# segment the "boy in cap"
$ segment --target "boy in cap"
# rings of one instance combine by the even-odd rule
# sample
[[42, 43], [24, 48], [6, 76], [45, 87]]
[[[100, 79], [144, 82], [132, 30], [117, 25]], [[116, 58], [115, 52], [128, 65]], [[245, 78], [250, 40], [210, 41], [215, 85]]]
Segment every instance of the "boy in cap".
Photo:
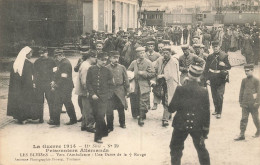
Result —
[[248, 121], [249, 114], [251, 113], [253, 120], [254, 123], [257, 129], [257, 130], [254, 137], [259, 137], [260, 135], [260, 127], [258, 111], [260, 100], [260, 87], [259, 80], [253, 76], [254, 66], [253, 64], [248, 64], [244, 66], [245, 73], [247, 77], [242, 80], [240, 91], [239, 100], [240, 106], [242, 109], [242, 118], [240, 124], [240, 135], [235, 139], [236, 141], [245, 140], [245, 133]]
[[114, 116], [113, 111], [116, 109], [118, 111], [120, 127], [122, 128], [126, 128], [125, 121], [125, 114], [124, 110], [127, 109], [127, 104], [126, 97], [129, 90], [129, 82], [127, 74], [126, 69], [123, 65], [119, 64], [119, 56], [120, 56], [118, 51], [110, 51], [109, 54], [109, 59], [111, 63], [106, 67], [112, 72], [114, 80], [115, 85], [113, 87], [112, 93], [113, 93], [111, 98], [109, 98], [108, 109], [106, 114], [108, 131], [109, 132], [113, 131], [114, 127], [113, 124]]
[[111, 90], [114, 83], [113, 79], [113, 75], [110, 70], [106, 67], [105, 66], [107, 62], [108, 58], [107, 53], [105, 52], [99, 52], [97, 58], [97, 64], [89, 68], [87, 74], [86, 87], [88, 92], [89, 92], [88, 96], [90, 100], [91, 107], [93, 108], [96, 123], [95, 125], [96, 133], [95, 131], [94, 141], [98, 143], [103, 143], [102, 141], [102, 137], [108, 136], [108, 132], [106, 123], [104, 117], [105, 119], [105, 114], [107, 110], [108, 101], [112, 94]]
[[75, 111], [74, 106], [71, 99], [72, 99], [72, 91], [74, 87], [73, 81], [72, 78], [72, 66], [69, 60], [64, 56], [63, 52], [64, 51], [60, 49], [56, 49], [54, 52], [54, 57], [57, 62], [57, 68], [53, 70], [55, 72], [55, 76], [54, 81], [51, 82], [51, 87], [55, 94], [54, 103], [54, 109], [53, 113], [49, 114], [51, 115], [51, 120], [47, 123], [50, 125], [60, 125], [60, 112], [61, 114], [63, 103], [65, 106], [68, 114], [70, 118], [70, 121], [65, 125], [71, 125], [77, 123], [77, 120]]
[[150, 85], [150, 81], [155, 75], [155, 73], [154, 68], [152, 64], [149, 60], [145, 58], [146, 53], [145, 52], [145, 48], [143, 47], [139, 47], [136, 49], [137, 55], [137, 59], [132, 62], [127, 70], [135, 72], [134, 73], [135, 89], [134, 93], [131, 94], [130, 98], [132, 114], [133, 118], [137, 118], [139, 115], [138, 124], [141, 126], [145, 125], [144, 124], [143, 120], [146, 118], [146, 114], [150, 108], [150, 89], [151, 91]]
[[87, 52], [81, 52], [83, 60], [84, 60], [81, 64], [79, 68], [78, 74], [78, 78], [75, 89], [75, 94], [78, 95], [79, 103], [80, 101], [82, 106], [81, 109], [82, 116], [81, 125], [81, 131], [95, 132], [94, 125], [95, 121], [92, 107], [90, 104], [90, 100], [88, 97], [88, 92], [86, 88], [86, 79], [88, 70], [92, 65], [96, 64], [96, 51], [91, 51]]
[[53, 68], [57, 66], [56, 65], [55, 61], [51, 58], [48, 57], [48, 52], [47, 48], [41, 48], [39, 52], [40, 56], [34, 63], [34, 78], [35, 84], [36, 100], [37, 106], [40, 112], [40, 118], [39, 122], [42, 123], [44, 122], [43, 118], [44, 98], [45, 97], [47, 101], [50, 114], [53, 110], [53, 93], [51, 92], [51, 88], [50, 84], [53, 79], [54, 79], [54, 75]]
[[174, 128], [172, 135], [170, 146], [171, 164], [174, 165], [181, 165], [182, 150], [184, 149], [184, 142], [189, 134], [192, 137], [194, 145], [198, 153], [199, 161], [201, 165], [210, 165], [210, 159], [209, 154], [205, 146], [204, 140], [206, 139], [209, 132], [210, 120], [210, 106], [208, 93], [207, 89], [199, 86], [198, 81], [200, 76], [203, 72], [203, 68], [195, 65], [190, 65], [188, 73], [188, 81], [182, 86], [177, 86], [173, 97], [169, 105], [168, 110], [169, 112], [173, 113], [177, 111], [173, 120], [172, 125]]

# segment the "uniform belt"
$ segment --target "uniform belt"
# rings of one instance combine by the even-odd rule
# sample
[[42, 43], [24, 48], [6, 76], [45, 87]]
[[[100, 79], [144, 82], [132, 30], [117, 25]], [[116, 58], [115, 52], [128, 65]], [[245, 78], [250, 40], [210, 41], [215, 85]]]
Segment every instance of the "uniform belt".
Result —
[[209, 69], [210, 72], [215, 73], [220, 73], [220, 70], [217, 70]]

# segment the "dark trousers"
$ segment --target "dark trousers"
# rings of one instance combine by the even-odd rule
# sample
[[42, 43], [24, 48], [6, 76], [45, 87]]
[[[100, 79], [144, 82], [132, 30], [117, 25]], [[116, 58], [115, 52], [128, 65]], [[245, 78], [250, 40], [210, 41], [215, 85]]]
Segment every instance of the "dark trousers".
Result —
[[211, 81], [210, 83], [212, 96], [215, 108], [215, 112], [218, 114], [221, 114], [222, 113], [223, 101], [223, 97], [225, 90], [225, 85], [224, 81], [223, 83], [215, 83]]
[[81, 115], [82, 113], [83, 106], [82, 101], [82, 96], [79, 95], [78, 98], [78, 106], [80, 107]]
[[54, 106], [53, 113], [51, 113], [51, 119], [55, 121], [53, 122], [59, 123], [60, 121], [60, 116], [62, 109], [63, 103], [65, 107], [68, 115], [70, 119], [70, 121], [75, 121], [77, 120], [74, 106], [71, 99], [72, 95], [72, 89], [68, 89], [64, 90], [60, 89], [57, 89], [55, 92]]
[[147, 93], [141, 94], [140, 88], [139, 86], [135, 88], [138, 89], [133, 93], [130, 95], [130, 99], [132, 115], [134, 117], [140, 116], [140, 118], [145, 118], [146, 114], [150, 108], [150, 93]]
[[183, 36], [183, 44], [187, 44], [187, 42], [188, 36]]
[[247, 64], [254, 64], [254, 59], [255, 61], [254, 57], [255, 58], [253, 53], [251, 54], [245, 54], [245, 56]]
[[108, 131], [107, 126], [105, 120], [105, 116], [107, 108], [108, 102], [107, 100], [103, 101], [99, 99], [97, 100], [92, 100], [91, 98], [90, 102], [94, 112], [95, 121], [96, 121], [95, 127], [96, 131], [94, 138], [94, 140], [101, 140], [102, 138], [103, 137], [108, 135]]
[[106, 115], [107, 123], [108, 130], [109, 129], [113, 130], [114, 113], [113, 113], [116, 108], [117, 112], [118, 110], [119, 120], [120, 125], [124, 125], [125, 123], [125, 116], [124, 107], [120, 99], [114, 94], [111, 99], [109, 99], [108, 103], [108, 107]]
[[51, 111], [52, 113], [53, 109], [53, 106], [54, 94], [51, 90], [50, 85], [37, 85], [35, 91], [36, 96], [35, 94], [36, 99], [35, 97], [36, 103], [36, 107], [39, 112], [39, 118], [42, 119], [43, 119], [44, 102], [44, 98], [46, 98], [49, 109], [49, 116]]
[[199, 157], [199, 161], [201, 165], [210, 165], [210, 159], [209, 154], [205, 146], [205, 144], [200, 144], [200, 139], [202, 135], [202, 132], [200, 131], [195, 131], [191, 132], [183, 131], [176, 129], [175, 128], [172, 134], [172, 137], [170, 145], [171, 164], [172, 165], [181, 165], [181, 162], [182, 152], [184, 148], [184, 142], [189, 134], [190, 134], [193, 140], [193, 143], [197, 151], [198, 157]]
[[244, 107], [242, 109], [242, 118], [240, 122], [240, 132], [241, 130], [240, 135], [243, 136], [244, 136], [248, 122], [248, 118], [250, 113], [251, 113], [253, 120], [254, 123], [257, 129], [257, 131], [260, 131], [259, 117], [258, 112], [258, 107], [254, 107], [253, 105], [244, 105]]

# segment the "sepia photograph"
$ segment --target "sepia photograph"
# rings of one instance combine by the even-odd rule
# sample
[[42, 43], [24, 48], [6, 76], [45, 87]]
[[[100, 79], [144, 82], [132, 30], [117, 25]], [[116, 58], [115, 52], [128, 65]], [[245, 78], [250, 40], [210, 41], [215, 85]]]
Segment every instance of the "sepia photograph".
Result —
[[260, 127], [259, 116], [260, 94], [260, 0], [0, 0], [0, 165], [149, 165], [260, 165]]

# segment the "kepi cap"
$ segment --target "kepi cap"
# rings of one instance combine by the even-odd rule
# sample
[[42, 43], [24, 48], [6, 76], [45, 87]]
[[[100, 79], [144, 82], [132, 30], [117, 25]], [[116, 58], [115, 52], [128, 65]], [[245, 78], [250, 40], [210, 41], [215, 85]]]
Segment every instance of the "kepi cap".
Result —
[[199, 66], [195, 65], [190, 65], [188, 73], [189, 78], [193, 78], [194, 79], [198, 78], [202, 75], [203, 71], [203, 68]]
[[244, 67], [245, 70], [253, 70], [254, 69], [254, 65], [252, 64], [245, 64]]

